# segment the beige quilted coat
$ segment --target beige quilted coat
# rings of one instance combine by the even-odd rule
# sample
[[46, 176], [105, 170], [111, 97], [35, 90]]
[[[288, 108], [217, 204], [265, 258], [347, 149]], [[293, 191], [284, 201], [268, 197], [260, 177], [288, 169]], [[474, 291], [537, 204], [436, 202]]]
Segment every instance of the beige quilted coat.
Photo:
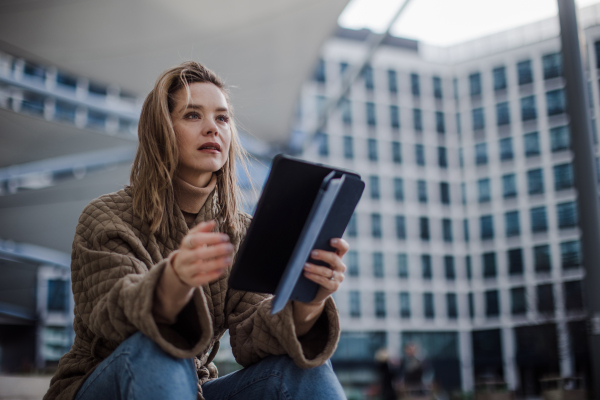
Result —
[[[149, 225], [133, 215], [131, 193], [127, 188], [93, 200], [83, 211], [76, 230], [72, 253], [72, 286], [75, 302], [74, 319], [75, 340], [72, 349], [62, 358], [45, 399], [73, 399], [79, 388], [100, 362], [107, 357], [120, 343], [139, 330], [152, 339], [166, 352], [177, 357], [188, 358], [195, 357], [198, 379], [198, 397], [202, 399], [201, 385], [217, 376], [217, 370], [212, 361], [219, 347], [219, 340], [225, 331], [229, 329], [234, 356], [240, 365], [247, 366], [269, 355], [288, 354], [299, 367], [308, 368], [321, 365], [333, 354], [339, 338], [339, 320], [334, 303], [330, 298], [321, 317], [309, 333], [297, 339], [290, 304], [278, 315], [270, 316], [271, 302], [270, 295], [236, 291], [227, 287], [228, 273], [218, 280], [196, 289], [192, 300], [178, 316], [175, 325], [157, 324], [152, 313], [154, 291], [168, 261], [167, 256], [176, 249], [188, 230], [181, 211], [175, 206], [173, 233], [168, 237], [150, 234]], [[217, 212], [216, 195], [213, 191], [200, 211], [194, 224], [215, 218]], [[237, 250], [245, 232], [230, 239]], [[247, 227], [251, 217], [244, 214]]]

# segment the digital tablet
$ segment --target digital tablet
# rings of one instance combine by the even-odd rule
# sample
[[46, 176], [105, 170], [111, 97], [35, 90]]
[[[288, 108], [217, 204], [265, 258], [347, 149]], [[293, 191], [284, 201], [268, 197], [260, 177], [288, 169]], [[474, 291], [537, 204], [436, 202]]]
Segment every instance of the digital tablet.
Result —
[[289, 300], [308, 302], [314, 299], [319, 286], [303, 276], [302, 269], [305, 262], [322, 265], [327, 264], [308, 258], [312, 249], [334, 250], [329, 244], [330, 239], [342, 236], [366, 185], [355, 172], [305, 161], [284, 155], [277, 155], [274, 159], [270, 173], [261, 195], [252, 221], [238, 252], [229, 279], [229, 286], [234, 289], [255, 292], [275, 294], [272, 313], [280, 311]]

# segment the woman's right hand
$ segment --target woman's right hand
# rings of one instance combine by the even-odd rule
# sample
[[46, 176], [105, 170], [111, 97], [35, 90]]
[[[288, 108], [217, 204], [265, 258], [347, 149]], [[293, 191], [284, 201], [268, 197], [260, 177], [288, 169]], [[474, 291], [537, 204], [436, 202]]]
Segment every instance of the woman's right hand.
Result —
[[172, 263], [173, 270], [177, 276], [182, 282], [191, 287], [198, 287], [202, 285], [213, 281], [220, 277], [231, 264], [233, 259], [233, 252], [234, 248], [230, 241], [229, 236], [223, 233], [212, 232], [216, 225], [216, 221], [207, 221], [199, 224], [191, 230], [182, 240], [179, 251]]

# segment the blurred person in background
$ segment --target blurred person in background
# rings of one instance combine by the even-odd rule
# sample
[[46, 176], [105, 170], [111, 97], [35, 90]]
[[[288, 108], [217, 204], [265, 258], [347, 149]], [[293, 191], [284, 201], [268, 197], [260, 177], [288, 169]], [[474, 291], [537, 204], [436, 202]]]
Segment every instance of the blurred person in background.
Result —
[[[310, 257], [326, 262], [330, 268], [307, 264], [304, 275], [321, 285], [316, 297], [311, 303], [290, 302], [282, 312], [271, 316], [271, 296], [228, 289], [229, 270], [252, 217], [240, 211], [240, 190], [236, 181], [236, 160], [245, 168], [245, 153], [240, 144], [225, 86], [213, 72], [196, 62], [187, 62], [163, 72], [144, 102], [139, 124], [139, 145], [132, 169], [130, 186], [92, 201], [83, 211], [76, 230], [72, 254], [72, 285], [75, 302], [74, 328], [76, 336], [72, 350], [62, 357], [45, 399], [217, 399], [234, 397], [248, 399], [338, 399], [346, 398], [329, 362], [339, 339], [339, 322], [336, 308], [331, 297], [344, 279], [345, 266], [342, 259], [349, 245], [342, 239], [331, 239], [336, 252], [316, 251]], [[220, 378], [212, 361], [219, 349], [220, 339], [228, 328], [230, 333], [233, 354], [244, 369]]]
[[375, 355], [375, 359], [380, 380], [381, 396], [381, 400], [393, 400], [397, 399], [394, 387], [394, 381], [397, 375], [397, 372], [390, 362], [389, 351], [385, 348], [380, 348]]
[[401, 385], [403, 392], [420, 395], [426, 393], [428, 389], [425, 384], [431, 382], [432, 378], [433, 378], [429, 364], [426, 360], [421, 359], [417, 357], [418, 351], [417, 345], [414, 343], [407, 343], [404, 347], [404, 356], [400, 363], [399, 370], [399, 374]]

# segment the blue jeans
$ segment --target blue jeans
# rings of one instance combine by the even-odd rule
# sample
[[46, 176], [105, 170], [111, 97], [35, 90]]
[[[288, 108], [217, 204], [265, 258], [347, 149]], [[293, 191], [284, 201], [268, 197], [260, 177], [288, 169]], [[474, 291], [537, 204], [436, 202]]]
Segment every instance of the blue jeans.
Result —
[[[150, 339], [138, 331], [122, 343], [110, 356], [100, 363], [78, 391], [75, 400], [133, 399], [163, 399], [192, 400], [197, 398], [197, 379], [193, 360], [171, 357]], [[346, 399], [343, 390], [332, 369], [329, 361], [322, 366], [310, 369], [301, 369], [287, 356], [271, 356], [251, 366], [206, 383], [202, 387], [205, 400], [229, 399], [236, 400], [246, 399], [250, 400], [293, 399]]]

